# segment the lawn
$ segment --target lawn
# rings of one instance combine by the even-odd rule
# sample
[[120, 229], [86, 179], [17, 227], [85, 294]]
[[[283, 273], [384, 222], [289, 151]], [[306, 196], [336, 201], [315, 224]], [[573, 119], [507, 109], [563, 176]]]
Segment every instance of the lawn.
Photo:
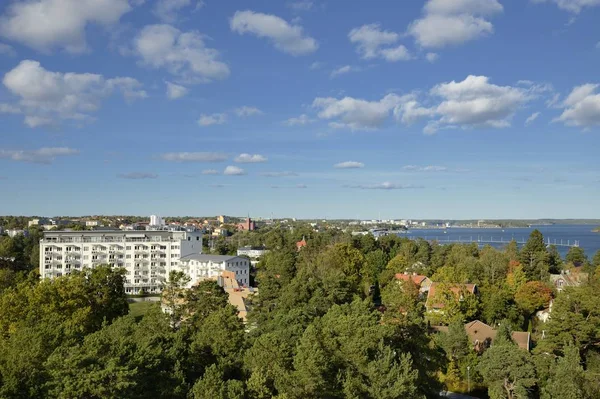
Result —
[[158, 302], [143, 301], [145, 302], [137, 302], [129, 303], [129, 314], [135, 317], [137, 321], [140, 321], [152, 306], [159, 306]]

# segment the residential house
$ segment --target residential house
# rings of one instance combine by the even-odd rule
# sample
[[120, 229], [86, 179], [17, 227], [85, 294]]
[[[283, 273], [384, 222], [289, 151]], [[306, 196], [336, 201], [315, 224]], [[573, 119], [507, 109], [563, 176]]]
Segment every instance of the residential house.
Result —
[[582, 272], [580, 267], [564, 271], [559, 274], [550, 274], [550, 279], [551, 283], [555, 286], [558, 292], [563, 291], [567, 287], [575, 287], [579, 286], [588, 280], [588, 273]]
[[[477, 320], [464, 324], [465, 331], [469, 339], [473, 346], [473, 349], [480, 353], [492, 345], [497, 335], [497, 330], [490, 326], [478, 320]], [[531, 348], [531, 337], [529, 332], [525, 332], [513, 331], [511, 334], [513, 341], [522, 349], [529, 351]], [[432, 328], [439, 332], [448, 332], [448, 326], [437, 326]]]
[[427, 297], [426, 306], [427, 310], [436, 312], [443, 311], [444, 303], [440, 301], [441, 290], [446, 289], [454, 295], [457, 301], [460, 301], [464, 299], [464, 295], [478, 295], [478, 287], [474, 284], [449, 284], [432, 282], [429, 289]]
[[421, 293], [425, 293], [429, 292], [432, 282], [428, 277], [423, 275], [419, 275], [415, 273], [412, 274], [408, 273], [399, 273], [395, 275], [396, 280], [403, 281], [411, 281], [418, 287]]
[[244, 246], [246, 247], [242, 247], [238, 248], [237, 253], [238, 256], [247, 256], [252, 259], [257, 259], [264, 255], [264, 254], [268, 252], [268, 251], [265, 247], [249, 246]]

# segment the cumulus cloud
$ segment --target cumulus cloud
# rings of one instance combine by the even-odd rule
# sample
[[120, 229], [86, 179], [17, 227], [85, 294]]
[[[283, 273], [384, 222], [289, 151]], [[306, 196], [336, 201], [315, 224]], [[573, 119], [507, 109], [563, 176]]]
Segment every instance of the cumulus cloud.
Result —
[[218, 125], [223, 124], [226, 122], [227, 118], [226, 114], [220, 113], [214, 113], [216, 114], [209, 115], [205, 114], [201, 114], [200, 118], [197, 121], [199, 125], [204, 127], [214, 125]]
[[338, 163], [334, 165], [334, 168], [339, 169], [351, 169], [362, 168], [365, 166], [364, 163], [353, 161], [348, 161], [344, 162]]
[[236, 107], [235, 112], [238, 117], [246, 117], [256, 115], [260, 115], [264, 113], [259, 109], [255, 107], [247, 106], [243, 106], [238, 108], [237, 109]]
[[374, 184], [348, 185], [344, 186], [350, 188], [362, 189], [377, 190], [397, 190], [412, 189], [423, 188], [422, 186], [408, 185], [399, 184], [390, 182], [382, 182], [384, 183]]
[[245, 175], [246, 174], [245, 170], [236, 166], [227, 166], [224, 171], [223, 173], [224, 175], [237, 176]]
[[208, 170], [203, 170], [202, 173], [204, 175], [216, 175], [220, 174], [219, 171], [218, 171], [214, 169], [206, 169]]
[[323, 67], [324, 65], [324, 63], [316, 61], [312, 63], [309, 68], [311, 70], [317, 70]]
[[298, 117], [290, 118], [284, 122], [286, 125], [291, 126], [301, 126], [309, 124], [315, 122], [315, 120], [310, 118], [307, 114], [303, 114]]
[[589, 7], [600, 6], [600, 0], [531, 0], [535, 3], [540, 3], [551, 2], [557, 4], [558, 7], [564, 10], [575, 14], [579, 14], [585, 7]]
[[180, 98], [184, 96], [188, 93], [188, 89], [186, 87], [169, 82], [165, 82], [166, 84], [166, 92], [167, 98], [172, 100]]
[[142, 85], [137, 80], [127, 77], [121, 77], [106, 79], [101, 75], [89, 73], [65, 73], [49, 71], [42, 67], [38, 61], [24, 60], [12, 70], [6, 73], [2, 81], [5, 87], [13, 94], [19, 98], [18, 108], [25, 116], [25, 124], [31, 127], [54, 124], [64, 120], [83, 122], [93, 119], [90, 114], [98, 110], [103, 100], [115, 91], [120, 91], [127, 101], [147, 97], [146, 92], [141, 89]]
[[118, 22], [123, 15], [131, 10], [135, 1], [121, 0], [27, 0], [14, 2], [8, 6], [4, 15], [0, 17], [0, 35], [17, 42], [42, 52], [50, 52], [55, 49], [60, 49], [72, 53], [80, 53], [88, 50], [85, 31], [88, 26], [94, 24], [107, 27]]
[[203, 83], [226, 78], [230, 75], [229, 67], [223, 62], [219, 60], [220, 54], [217, 50], [207, 47], [205, 43], [206, 37], [197, 31], [183, 32], [172, 26], [163, 24], [145, 26], [133, 40], [133, 53], [139, 57], [141, 63], [155, 69], [164, 68], [172, 75], [178, 79], [179, 83]]
[[330, 77], [333, 78], [337, 77], [341, 75], [349, 73], [353, 71], [356, 71], [357, 69], [349, 65], [346, 65], [335, 69], [331, 72]]
[[264, 156], [259, 154], [250, 155], [252, 154], [243, 153], [238, 156], [234, 159], [235, 162], [240, 163], [260, 163], [267, 162], [268, 159]]
[[155, 4], [153, 12], [156, 16], [164, 22], [171, 23], [175, 22], [178, 18], [178, 14], [181, 10], [194, 4], [195, 3], [195, 8], [196, 10], [200, 8], [204, 5], [203, 1], [194, 2], [191, 0], [158, 0]]
[[541, 89], [535, 85], [528, 88], [495, 85], [489, 82], [488, 76], [470, 76], [460, 82], [453, 81], [434, 86], [429, 93], [429, 100], [437, 103], [430, 107], [423, 107], [413, 97], [402, 103], [397, 105], [394, 111], [396, 118], [404, 123], [409, 124], [423, 118], [432, 118], [425, 130], [426, 133], [433, 133], [441, 128], [447, 128], [458, 127], [462, 128], [477, 127], [487, 127], [500, 128], [510, 126], [511, 119], [514, 114], [522, 105], [536, 97]]
[[79, 154], [78, 150], [66, 147], [46, 147], [35, 150], [6, 150], [0, 149], [0, 159], [8, 159], [14, 161], [26, 162], [30, 163], [49, 164], [53, 162], [58, 157], [70, 156]]
[[264, 172], [260, 174], [261, 176], [268, 177], [293, 177], [298, 176], [298, 174], [294, 172], [286, 171], [283, 171], [279, 172]]
[[221, 153], [213, 152], [171, 152], [169, 153], [165, 153], [160, 156], [160, 158], [166, 161], [177, 162], [222, 162], [227, 159], [227, 155]]
[[392, 110], [403, 101], [403, 98], [395, 94], [389, 94], [378, 101], [370, 101], [348, 97], [340, 99], [332, 98], [316, 98], [313, 102], [312, 106], [317, 109], [319, 118], [327, 120], [335, 120], [330, 126], [337, 128], [349, 128], [355, 130], [368, 130], [378, 128], [382, 126]]
[[20, 114], [22, 110], [18, 107], [14, 105], [6, 103], [0, 103], [0, 113], [15, 114]]
[[430, 165], [428, 166], [407, 165], [401, 168], [405, 171], [422, 172], [443, 172], [448, 171], [448, 168], [443, 166]]
[[532, 114], [526, 119], [525, 124], [527, 126], [534, 122], [541, 114], [541, 112], [536, 112]]
[[125, 179], [136, 180], [153, 179], [157, 179], [158, 175], [153, 173], [141, 172], [132, 172], [128, 173], [124, 173], [116, 175], [120, 178]]
[[394, 32], [382, 30], [380, 24], [368, 24], [351, 30], [348, 35], [349, 39], [352, 43], [357, 45], [357, 52], [365, 59], [383, 58], [388, 61], [393, 62], [403, 60], [410, 60], [412, 57], [408, 50], [404, 45], [392, 46], [400, 39], [400, 35]]
[[585, 128], [589, 128], [593, 126], [600, 126], [600, 93], [598, 93], [599, 84], [593, 84], [589, 83], [574, 88], [568, 97], [562, 102], [561, 106], [564, 110], [560, 117], [556, 118], [555, 121], [559, 121], [570, 126], [576, 126]]
[[12, 46], [9, 45], [4, 43], [0, 43], [0, 55], [6, 55], [12, 57], [16, 56], [16, 53]]
[[486, 18], [503, 11], [503, 6], [496, 0], [428, 0], [424, 7], [424, 16], [412, 22], [408, 29], [409, 34], [413, 36], [419, 45], [426, 48], [440, 48], [450, 45], [458, 45], [493, 33], [493, 25]]
[[266, 38], [270, 40], [278, 50], [296, 56], [309, 54], [317, 50], [318, 44], [316, 40], [309, 36], [305, 35], [301, 26], [297, 25], [293, 25], [281, 18], [274, 15], [260, 13], [249, 11], [237, 11], [231, 19], [230, 24], [231, 30], [240, 34], [250, 33], [262, 38]]

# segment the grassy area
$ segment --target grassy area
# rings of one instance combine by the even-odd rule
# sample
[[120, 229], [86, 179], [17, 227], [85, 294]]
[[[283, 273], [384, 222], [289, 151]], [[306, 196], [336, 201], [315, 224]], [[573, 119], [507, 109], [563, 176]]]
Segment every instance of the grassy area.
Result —
[[145, 302], [139, 302], [129, 303], [129, 314], [134, 316], [139, 322], [143, 317], [148, 311], [152, 306], [159, 306], [158, 302], [143, 301]]

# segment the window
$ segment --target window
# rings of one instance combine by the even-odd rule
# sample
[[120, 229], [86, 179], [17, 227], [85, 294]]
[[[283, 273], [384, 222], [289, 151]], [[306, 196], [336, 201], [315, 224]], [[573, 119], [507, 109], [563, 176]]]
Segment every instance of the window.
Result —
[[134, 282], [136, 284], [140, 283], [139, 282], [139, 279], [135, 279]]
[[126, 246], [126, 250], [131, 250], [131, 246]]
[[131, 259], [131, 255], [126, 255], [126, 259]]
[[87, 247], [84, 247], [84, 251], [89, 251], [89, 247], [85, 246]]
[[84, 255], [83, 258], [84, 260], [88, 260], [89, 258], [89, 256], [88, 255]]
[[199, 241], [200, 239], [200, 238], [198, 235], [196, 238], [196, 241]]

